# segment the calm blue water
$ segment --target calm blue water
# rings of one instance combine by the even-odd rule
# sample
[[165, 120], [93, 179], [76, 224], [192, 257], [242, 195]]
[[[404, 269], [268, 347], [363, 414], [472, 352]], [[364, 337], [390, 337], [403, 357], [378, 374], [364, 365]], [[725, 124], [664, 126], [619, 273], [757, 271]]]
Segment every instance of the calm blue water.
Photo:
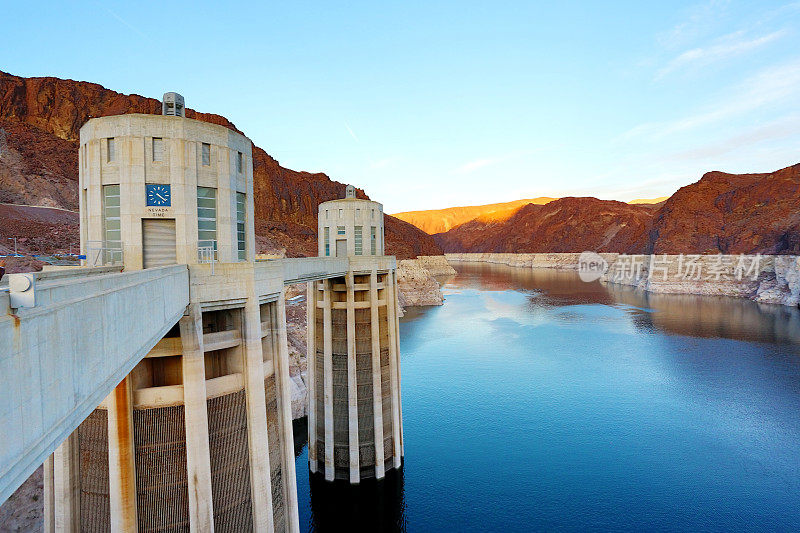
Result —
[[401, 322], [402, 384], [406, 456], [402, 474], [355, 490], [314, 480], [310, 486], [305, 448], [298, 454], [297, 467], [302, 529], [328, 532], [343, 524], [363, 530], [447, 531], [618, 530], [797, 530], [800, 523], [800, 318], [798, 310], [723, 298], [651, 295], [583, 283], [573, 274], [484, 265], [457, 265], [459, 275], [445, 283], [445, 306], [410, 310]]

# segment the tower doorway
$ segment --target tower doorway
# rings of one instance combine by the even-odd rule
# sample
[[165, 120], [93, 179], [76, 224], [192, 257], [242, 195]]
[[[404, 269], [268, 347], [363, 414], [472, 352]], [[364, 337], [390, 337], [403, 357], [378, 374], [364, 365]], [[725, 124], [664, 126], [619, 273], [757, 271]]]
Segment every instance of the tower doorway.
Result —
[[143, 268], [151, 268], [161, 266], [169, 265], [177, 263], [176, 249], [176, 228], [175, 219], [142, 219], [143, 251]]

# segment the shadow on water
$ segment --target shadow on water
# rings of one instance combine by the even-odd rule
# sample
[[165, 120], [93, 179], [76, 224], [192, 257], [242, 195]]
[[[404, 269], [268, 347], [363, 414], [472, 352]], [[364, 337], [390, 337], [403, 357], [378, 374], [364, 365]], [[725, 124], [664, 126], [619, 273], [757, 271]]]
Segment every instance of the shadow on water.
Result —
[[406, 531], [404, 520], [404, 480], [403, 469], [387, 471], [385, 479], [379, 481], [373, 480], [362, 481], [359, 485], [352, 485], [345, 481], [327, 482], [321, 474], [313, 474], [310, 479], [311, 495], [312, 523], [313, 532], [340, 531], [342, 524], [347, 524], [348, 531], [381, 532], [389, 532]]
[[[310, 494], [311, 522], [308, 526], [308, 531], [318, 532], [341, 531], [344, 523], [348, 531], [379, 532], [405, 532], [404, 472], [402, 465], [399, 470], [393, 469], [388, 472], [383, 480], [366, 480], [355, 486], [341, 479], [334, 482], [325, 481], [323, 474], [302, 473], [308, 480]], [[293, 421], [295, 459], [306, 453], [308, 422], [307, 416]], [[307, 461], [297, 462], [296, 469], [307, 469]]]

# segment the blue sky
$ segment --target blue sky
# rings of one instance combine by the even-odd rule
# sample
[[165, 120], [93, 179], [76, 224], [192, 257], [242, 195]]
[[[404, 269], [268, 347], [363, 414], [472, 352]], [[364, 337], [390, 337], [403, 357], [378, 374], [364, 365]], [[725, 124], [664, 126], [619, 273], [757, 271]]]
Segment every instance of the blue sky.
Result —
[[114, 90], [158, 98], [167, 90], [181, 91], [190, 107], [227, 116], [256, 143], [290, 169], [325, 172], [334, 179], [361, 186], [389, 212], [504, 201], [527, 197], [581, 195], [623, 200], [666, 195], [698, 179], [704, 171], [757, 172], [774, 170], [800, 161], [800, 2], [373, 2], [260, 2], [235, 4], [192, 2], [104, 2], [4, 5], [0, 69], [22, 76], [53, 76], [96, 82]]

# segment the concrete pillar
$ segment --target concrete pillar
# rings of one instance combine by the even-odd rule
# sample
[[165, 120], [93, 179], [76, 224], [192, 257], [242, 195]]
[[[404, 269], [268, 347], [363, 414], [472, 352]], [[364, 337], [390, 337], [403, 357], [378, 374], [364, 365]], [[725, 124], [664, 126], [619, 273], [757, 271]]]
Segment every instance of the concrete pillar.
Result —
[[109, 496], [111, 529], [113, 533], [134, 533], [138, 530], [137, 515], [137, 503], [133, 425], [132, 385], [130, 376], [126, 376], [116, 387], [107, 399], [108, 411], [108, 428], [109, 444], [108, 448], [109, 468]]
[[333, 403], [332, 356], [332, 297], [331, 282], [328, 278], [323, 283], [323, 327], [324, 387], [325, 453], [325, 479], [332, 482], [335, 477], [334, 458]]
[[182, 369], [186, 439], [187, 469], [190, 531], [214, 531], [213, 513], [213, 500], [211, 486], [210, 454], [205, 373], [205, 361], [203, 340], [202, 317], [200, 307], [190, 304], [188, 316], [184, 316], [179, 322], [183, 354], [182, 359]]
[[386, 289], [388, 329], [389, 337], [389, 352], [391, 395], [392, 400], [393, 462], [394, 467], [398, 469], [401, 465], [400, 416], [399, 404], [400, 400], [398, 376], [397, 371], [398, 356], [397, 347], [397, 331], [396, 327], [397, 321], [397, 306], [394, 289], [394, 272], [390, 272], [387, 276], [387, 285]]
[[372, 364], [372, 381], [374, 424], [375, 462], [376, 479], [383, 479], [385, 475], [384, 456], [382, 396], [382, 383], [380, 349], [380, 331], [378, 303], [378, 291], [377, 287], [378, 281], [377, 272], [373, 269], [370, 275], [370, 309]]
[[299, 533], [299, 521], [295, 463], [293, 449], [293, 433], [291, 407], [291, 389], [289, 383], [290, 379], [287, 330], [285, 306], [285, 292], [281, 291], [277, 305], [279, 344], [280, 348], [275, 369], [278, 380], [277, 384], [280, 388], [281, 410], [279, 418], [282, 425], [282, 434], [285, 442], [282, 450], [283, 466], [282, 464], [286, 514], [288, 522], [288, 530], [292, 533]]
[[[396, 333], [396, 364], [398, 387], [399, 424], [400, 438], [400, 451], [401, 457], [404, 457], [404, 439], [403, 420], [402, 401], [401, 358], [399, 324], [399, 316], [396, 312], [394, 326]], [[391, 273], [395, 302], [399, 302], [399, 289], [396, 280], [396, 270]]]
[[244, 337], [243, 364], [246, 400], [251, 492], [253, 512], [253, 531], [274, 531], [270, 464], [268, 439], [262, 344], [260, 307], [257, 297], [254, 295], [245, 302], [244, 312], [243, 337]]
[[52, 456], [53, 475], [54, 517], [55, 530], [61, 532], [80, 532], [80, 498], [78, 445], [76, 433], [73, 433], [58, 447]]
[[317, 282], [307, 282], [307, 296], [306, 300], [307, 312], [307, 349], [308, 407], [308, 452], [309, 466], [311, 473], [316, 473], [318, 469], [316, 425], [317, 423], [316, 374], [316, 300], [317, 290], [316, 286]]
[[346, 277], [346, 302], [347, 358], [348, 402], [350, 482], [354, 484], [360, 482], [360, 472], [358, 414], [356, 357], [355, 335], [356, 337], [355, 323], [354, 276], [351, 270]]
[[54, 474], [54, 459], [52, 453], [45, 461], [43, 465], [44, 505], [44, 524], [43, 533], [55, 533], [55, 515]]

